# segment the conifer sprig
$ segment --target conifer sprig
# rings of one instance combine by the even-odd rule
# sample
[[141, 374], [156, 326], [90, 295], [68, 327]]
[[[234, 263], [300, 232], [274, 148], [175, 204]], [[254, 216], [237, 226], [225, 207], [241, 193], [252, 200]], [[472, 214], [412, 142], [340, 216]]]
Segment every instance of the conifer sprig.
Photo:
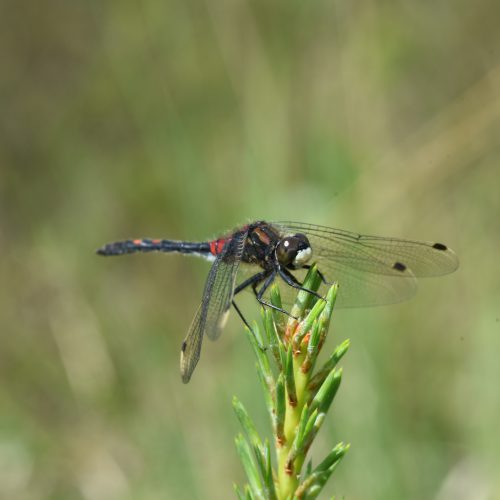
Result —
[[[236, 446], [247, 477], [247, 483], [242, 490], [235, 486], [238, 498], [249, 500], [309, 500], [317, 497], [335, 468], [349, 448], [349, 444], [339, 443], [314, 469], [311, 461], [303, 467], [312, 444], [325, 420], [341, 382], [342, 370], [337, 368], [338, 363], [349, 348], [349, 340], [345, 341], [337, 347], [323, 365], [315, 371], [319, 353], [324, 345], [333, 311], [338, 287], [335, 283], [327, 292], [325, 299], [320, 299], [305, 291], [299, 291], [289, 319], [276, 309], [264, 309], [262, 313], [263, 330], [255, 322], [252, 332], [247, 329], [247, 336], [255, 352], [257, 372], [263, 389], [265, 404], [271, 420], [274, 443], [261, 439], [249, 415], [241, 402], [235, 396], [233, 406], [244, 432], [236, 437]], [[314, 265], [309, 271], [304, 281], [303, 287], [316, 292], [321, 284], [321, 276]], [[275, 284], [270, 293], [271, 303], [281, 309], [282, 305], [279, 289]], [[271, 459], [271, 447], [274, 447], [274, 466]], [[269, 348], [263, 350], [264, 341]]]

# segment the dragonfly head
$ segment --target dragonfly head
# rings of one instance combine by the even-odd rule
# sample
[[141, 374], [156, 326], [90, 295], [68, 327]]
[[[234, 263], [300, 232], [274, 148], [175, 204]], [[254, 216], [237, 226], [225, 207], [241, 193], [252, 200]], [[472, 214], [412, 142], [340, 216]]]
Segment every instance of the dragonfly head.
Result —
[[312, 255], [312, 250], [309, 241], [305, 235], [301, 233], [297, 233], [297, 234], [285, 237], [280, 240], [276, 248], [276, 255], [279, 263], [283, 266], [292, 269], [298, 269], [300, 268], [309, 261]]

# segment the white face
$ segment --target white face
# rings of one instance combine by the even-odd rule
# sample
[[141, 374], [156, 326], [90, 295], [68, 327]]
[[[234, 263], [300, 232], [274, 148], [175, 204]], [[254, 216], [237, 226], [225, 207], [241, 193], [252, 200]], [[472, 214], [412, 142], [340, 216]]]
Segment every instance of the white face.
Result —
[[307, 248], [298, 251], [296, 256], [293, 262], [294, 266], [299, 267], [300, 267], [309, 261], [312, 256], [312, 251], [311, 247], [307, 247]]

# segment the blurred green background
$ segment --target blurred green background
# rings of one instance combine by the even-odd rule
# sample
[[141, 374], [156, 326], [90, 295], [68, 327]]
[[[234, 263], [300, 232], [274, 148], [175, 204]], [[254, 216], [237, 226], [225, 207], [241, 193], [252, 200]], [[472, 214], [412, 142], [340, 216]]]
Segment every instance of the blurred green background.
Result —
[[[500, 155], [500, 4], [493, 0], [442, 2], [253, 1], [145, 0], [114, 2], [2, 1], [0, 5], [0, 279], [0, 499], [233, 499], [232, 482], [244, 480], [232, 441], [238, 427], [230, 405], [234, 393], [247, 405], [263, 433], [268, 426], [250, 347], [234, 314], [217, 344], [205, 342], [202, 359], [189, 386], [181, 384], [178, 363], [180, 345], [201, 296], [208, 263], [179, 256], [143, 255], [101, 260], [93, 252], [101, 244], [133, 236], [201, 240], [255, 218], [316, 222], [360, 232], [442, 241], [455, 249], [462, 263], [458, 273], [422, 283], [415, 300], [391, 307], [337, 311], [328, 351], [346, 337], [353, 341], [344, 363], [344, 380], [332, 414], [312, 455], [317, 459], [340, 439], [353, 444], [326, 491], [347, 499], [500, 499], [500, 287], [499, 283]], [[258, 318], [258, 309], [250, 294], [240, 302], [249, 318]]]

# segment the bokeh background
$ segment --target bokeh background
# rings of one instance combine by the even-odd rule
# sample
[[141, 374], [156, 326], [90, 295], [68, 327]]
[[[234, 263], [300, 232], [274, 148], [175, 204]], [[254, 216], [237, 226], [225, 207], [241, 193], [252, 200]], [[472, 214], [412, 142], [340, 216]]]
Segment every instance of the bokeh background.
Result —
[[[218, 343], [205, 342], [202, 359], [189, 386], [181, 384], [178, 365], [179, 347], [199, 301], [208, 266], [205, 262], [173, 255], [138, 255], [112, 259], [98, 259], [93, 250], [106, 242], [131, 237], [160, 237], [201, 240], [255, 218], [315, 222], [361, 232], [442, 241], [455, 249], [462, 263], [458, 273], [423, 282], [414, 301], [382, 308], [337, 311], [328, 350], [347, 337], [353, 346], [344, 360], [344, 380], [332, 414], [312, 455], [316, 460], [340, 439], [353, 445], [326, 491], [347, 499], [500, 499], [500, 287], [499, 283], [500, 155], [500, 4], [493, 0], [442, 2], [253, 1], [141, 0], [115, 2], [1, 1], [0, 8], [0, 499], [233, 499], [232, 483], [244, 480], [232, 441], [238, 427], [230, 405], [234, 393], [247, 405], [263, 434], [268, 424], [254, 371], [254, 360], [239, 321], [233, 316]], [[259, 314], [250, 294], [240, 304], [251, 319]]]

